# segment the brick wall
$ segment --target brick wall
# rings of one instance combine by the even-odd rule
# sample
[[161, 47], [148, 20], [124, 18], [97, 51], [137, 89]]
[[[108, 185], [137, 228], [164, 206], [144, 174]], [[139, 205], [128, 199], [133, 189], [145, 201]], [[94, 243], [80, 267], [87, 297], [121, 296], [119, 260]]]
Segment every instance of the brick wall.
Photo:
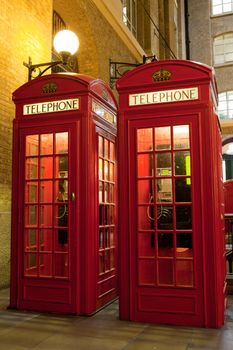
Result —
[[1, 0], [0, 21], [0, 77], [1, 75], [0, 84], [0, 277], [0, 288], [8, 285], [9, 281], [10, 255], [10, 237], [11, 205], [11, 163], [12, 141], [12, 121], [15, 113], [14, 106], [11, 100], [12, 92], [21, 85], [27, 81], [27, 70], [23, 65], [23, 61], [27, 61], [30, 55], [34, 63], [51, 60], [51, 32], [52, 0], [42, 0], [38, 1], [30, 0]]

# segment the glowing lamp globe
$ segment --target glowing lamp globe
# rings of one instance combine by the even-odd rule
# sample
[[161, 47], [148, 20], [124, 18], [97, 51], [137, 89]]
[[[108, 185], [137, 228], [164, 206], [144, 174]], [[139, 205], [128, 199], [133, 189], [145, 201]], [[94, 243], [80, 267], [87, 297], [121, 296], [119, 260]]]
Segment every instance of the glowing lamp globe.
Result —
[[61, 30], [55, 35], [53, 43], [54, 45], [54, 47], [58, 54], [65, 52], [69, 53], [72, 55], [78, 50], [79, 46], [79, 40], [75, 33], [69, 30]]

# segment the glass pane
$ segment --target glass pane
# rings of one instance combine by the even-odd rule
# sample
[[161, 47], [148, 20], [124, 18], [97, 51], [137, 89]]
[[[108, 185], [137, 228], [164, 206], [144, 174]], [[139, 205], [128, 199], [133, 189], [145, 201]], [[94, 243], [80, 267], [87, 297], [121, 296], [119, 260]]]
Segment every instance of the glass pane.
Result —
[[152, 153], [147, 153], [145, 154], [138, 154], [137, 161], [138, 159], [138, 177], [152, 176], [153, 174], [153, 157]]
[[164, 153], [157, 153], [156, 158], [156, 175], [159, 176], [170, 176], [171, 174], [171, 153], [165, 152], [166, 153], [162, 152]]
[[189, 125], [181, 125], [177, 126], [174, 126], [173, 129], [173, 135], [174, 149], [181, 149], [188, 148], [190, 147], [189, 140]]
[[174, 265], [173, 259], [169, 260], [167, 259], [163, 259], [165, 260], [159, 260], [158, 263], [158, 272], [159, 276], [158, 281], [159, 284], [168, 285], [173, 285], [174, 283], [173, 265]]
[[99, 224], [100, 226], [104, 225], [104, 206], [105, 205], [101, 204], [99, 206]]
[[39, 273], [40, 277], [52, 277], [52, 255], [50, 254], [40, 254], [39, 258], [40, 262], [39, 269]]
[[173, 256], [173, 234], [171, 233], [158, 233], [158, 256], [161, 257], [169, 257]]
[[111, 205], [109, 207], [109, 224], [111, 225], [115, 224], [115, 206]]
[[104, 183], [101, 181], [99, 181], [99, 203], [102, 203], [103, 201], [103, 187]]
[[176, 253], [177, 257], [191, 257], [193, 256], [192, 243], [192, 233], [190, 232], [186, 233], [182, 233], [178, 232], [176, 236]]
[[110, 181], [114, 181], [114, 164], [113, 163], [109, 163], [109, 168], [110, 166], [109, 171], [109, 179]]
[[26, 173], [25, 175], [26, 179], [34, 179], [38, 178], [38, 158], [27, 158], [26, 161]]
[[109, 184], [108, 183], [104, 183], [104, 201], [105, 203], [109, 202]]
[[52, 236], [53, 231], [50, 229], [41, 229], [40, 232], [40, 240], [39, 247], [40, 251], [49, 252], [51, 252], [53, 247]]
[[110, 269], [116, 268], [115, 267], [115, 253], [114, 249], [111, 249], [110, 252]]
[[157, 192], [156, 197], [156, 201], [160, 203], [161, 202], [172, 202], [172, 179], [160, 179], [156, 180], [156, 188]]
[[192, 229], [192, 210], [191, 206], [176, 206], [176, 228], [179, 229]]
[[56, 226], [61, 227], [68, 227], [68, 205], [66, 204], [62, 204], [64, 205], [60, 205], [56, 206], [56, 218], [55, 216], [56, 222]]
[[55, 254], [54, 268], [55, 272], [55, 276], [58, 277], [68, 277], [68, 254], [63, 254], [59, 253], [61, 254]]
[[99, 158], [99, 163], [98, 161], [99, 164], [98, 169], [99, 179], [103, 179], [103, 160]]
[[25, 188], [25, 202], [32, 203], [38, 202], [38, 190], [37, 192], [38, 186], [38, 182], [27, 182]]
[[36, 240], [37, 236], [37, 230], [35, 229], [29, 229], [24, 233], [26, 233], [25, 248], [26, 251], [36, 251], [37, 249], [37, 244]]
[[43, 203], [47, 202], [49, 203], [53, 201], [53, 182], [51, 181], [41, 181], [40, 184], [40, 202]]
[[175, 181], [175, 194], [176, 202], [191, 202], [191, 178], [176, 178]]
[[99, 136], [98, 139], [99, 143], [98, 141], [98, 152], [99, 156], [103, 156], [103, 137]]
[[53, 158], [51, 157], [44, 157], [40, 159], [40, 178], [52, 178], [53, 176]]
[[99, 249], [103, 249], [104, 247], [104, 229], [100, 229], [99, 232]]
[[137, 132], [137, 150], [140, 151], [148, 151], [153, 149], [153, 145], [152, 130], [151, 128], [147, 129], [138, 129]]
[[152, 180], [139, 180], [138, 183], [138, 203], [142, 204], [143, 203], [148, 203], [148, 204], [152, 202], [152, 196], [153, 190], [152, 192], [153, 184], [152, 186], [153, 182]]
[[26, 253], [25, 256], [25, 267], [24, 274], [27, 276], [36, 276], [37, 274], [37, 254], [35, 253]]
[[59, 229], [55, 231], [55, 238], [54, 247], [55, 251], [59, 251], [66, 252], [68, 251], [68, 230], [64, 228], [59, 228]]
[[105, 249], [107, 246], [107, 249], [110, 245], [109, 236], [109, 232], [107, 228], [105, 230]]
[[174, 163], [175, 171], [175, 175], [183, 175], [190, 176], [191, 174], [191, 169], [190, 156], [190, 152], [184, 151], [180, 152], [175, 152], [175, 165]]
[[68, 153], [68, 132], [63, 132], [61, 133], [56, 133], [55, 137], [56, 141], [56, 153], [59, 154], [64, 153]]
[[111, 270], [110, 269], [110, 250], [105, 250], [105, 271]]
[[191, 260], [177, 260], [176, 263], [176, 275], [177, 285], [182, 286], [187, 286], [192, 287], [193, 285], [193, 261]]
[[159, 127], [155, 128], [155, 146], [156, 150], [167, 150], [171, 149], [171, 133], [169, 125], [168, 127]]
[[38, 135], [30, 135], [26, 136], [26, 156], [36, 156], [38, 155], [38, 151], [39, 139]]
[[103, 252], [99, 252], [99, 271], [100, 275], [102, 273], [104, 273], [104, 252], [102, 251]]
[[[55, 181], [55, 201], [58, 202], [66, 202], [68, 199], [68, 180], [66, 180], [60, 179], [62, 180]], [[52, 183], [51, 186], [52, 188]]]
[[109, 157], [109, 141], [106, 139], [104, 139], [104, 157], [108, 159]]
[[68, 156], [59, 156], [61, 157], [56, 157], [56, 164], [55, 177], [63, 178], [67, 178], [68, 176]]
[[147, 230], [154, 229], [154, 207], [152, 206], [147, 206], [142, 207], [138, 207], [138, 226], [139, 230]]
[[110, 142], [110, 160], [114, 161], [115, 159], [115, 148], [114, 150], [115, 146], [114, 143]]
[[40, 226], [52, 227], [52, 205], [41, 205], [40, 208]]
[[155, 241], [154, 232], [146, 232], [142, 233], [138, 233], [138, 256], [141, 257], [154, 257], [155, 255]]
[[109, 179], [109, 162], [108, 161], [104, 161], [104, 179], [108, 181]]
[[37, 225], [37, 207], [39, 206], [33, 205], [29, 205], [31, 206], [26, 206], [25, 209], [25, 225]]
[[53, 154], [53, 134], [44, 134], [40, 135], [40, 154], [43, 155]]
[[169, 230], [173, 229], [173, 208], [168, 206], [162, 206], [162, 205], [157, 207], [157, 219], [158, 229], [167, 230]]
[[144, 284], [154, 285], [156, 281], [156, 274], [155, 261], [153, 260], [139, 260], [138, 265], [138, 281], [139, 285], [146, 285]]
[[110, 203], [114, 203], [114, 185], [113, 184], [109, 184], [109, 201]]
[[110, 245], [111, 247], [115, 246], [114, 237], [114, 228], [110, 228]]

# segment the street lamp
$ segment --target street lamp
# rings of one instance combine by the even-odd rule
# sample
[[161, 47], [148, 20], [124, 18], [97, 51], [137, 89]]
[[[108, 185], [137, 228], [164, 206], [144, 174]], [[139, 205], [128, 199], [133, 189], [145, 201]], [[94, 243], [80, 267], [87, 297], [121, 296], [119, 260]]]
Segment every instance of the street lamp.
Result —
[[[28, 81], [32, 80], [32, 79], [43, 75], [46, 71], [55, 66], [60, 64], [65, 65], [67, 65], [70, 57], [72, 55], [78, 50], [79, 46], [79, 40], [75, 33], [69, 30], [61, 30], [55, 35], [53, 43], [54, 47], [56, 51], [59, 55], [61, 59], [59, 60], [45, 63], [37, 64], [32, 64], [31, 57], [29, 57], [29, 59], [28, 63], [24, 62], [23, 63], [28, 69]], [[37, 76], [33, 76], [33, 72], [36, 72], [38, 70]], [[42, 70], [41, 71], [41, 67], [47, 67]]]

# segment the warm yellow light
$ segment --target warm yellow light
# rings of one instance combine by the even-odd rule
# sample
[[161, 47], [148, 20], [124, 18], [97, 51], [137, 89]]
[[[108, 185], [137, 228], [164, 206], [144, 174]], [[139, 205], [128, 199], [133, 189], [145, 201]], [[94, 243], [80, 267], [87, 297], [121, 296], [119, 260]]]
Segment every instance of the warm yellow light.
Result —
[[69, 30], [62, 30], [57, 33], [54, 38], [54, 42], [53, 40], [55, 50], [59, 53], [63, 52], [67, 52], [71, 54], [72, 55], [78, 50], [79, 46], [79, 40], [75, 33]]

